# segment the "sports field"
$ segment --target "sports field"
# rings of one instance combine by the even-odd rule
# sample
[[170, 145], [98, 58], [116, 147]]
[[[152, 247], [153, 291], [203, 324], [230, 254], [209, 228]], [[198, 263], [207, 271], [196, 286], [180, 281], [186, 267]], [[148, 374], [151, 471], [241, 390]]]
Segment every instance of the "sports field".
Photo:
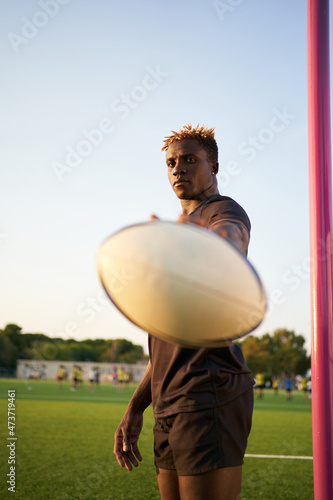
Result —
[[[0, 379], [0, 432], [1, 440], [0, 467], [0, 498], [14, 498], [27, 500], [114, 499], [154, 500], [159, 498], [153, 462], [152, 413], [150, 407], [145, 413], [145, 421], [139, 445], [143, 460], [139, 467], [130, 473], [118, 466], [112, 454], [113, 434], [136, 386], [130, 385], [120, 392], [110, 385], [102, 385], [93, 392], [89, 392], [87, 385], [73, 393], [68, 382], [60, 389], [55, 381], [27, 381]], [[247, 455], [255, 455], [246, 457], [243, 472], [242, 499], [289, 500], [313, 500], [313, 487], [312, 460], [308, 458], [279, 458], [284, 457], [312, 457], [311, 430], [311, 400], [304, 401], [302, 393], [294, 393], [292, 401], [286, 401], [284, 391], [275, 396], [267, 390], [263, 400], [255, 400], [254, 421], [247, 451]], [[15, 390], [15, 408], [11, 407], [15, 435], [9, 441], [8, 418], [8, 390]], [[8, 491], [9, 457], [15, 456], [15, 493]], [[10, 448], [7, 443], [16, 444]], [[256, 455], [270, 455], [261, 458]]]

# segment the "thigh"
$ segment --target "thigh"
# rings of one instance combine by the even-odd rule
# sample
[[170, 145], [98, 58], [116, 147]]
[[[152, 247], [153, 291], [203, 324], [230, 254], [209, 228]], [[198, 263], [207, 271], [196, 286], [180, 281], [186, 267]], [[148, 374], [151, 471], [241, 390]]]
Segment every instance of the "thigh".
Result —
[[170, 470], [158, 468], [158, 472], [157, 477], [161, 500], [181, 500], [179, 490], [178, 478], [177, 474], [175, 470]]
[[241, 487], [242, 467], [241, 465], [236, 467], [229, 467], [215, 470], [201, 474], [188, 476], [181, 476], [178, 478], [179, 482], [180, 500], [240, 500]]

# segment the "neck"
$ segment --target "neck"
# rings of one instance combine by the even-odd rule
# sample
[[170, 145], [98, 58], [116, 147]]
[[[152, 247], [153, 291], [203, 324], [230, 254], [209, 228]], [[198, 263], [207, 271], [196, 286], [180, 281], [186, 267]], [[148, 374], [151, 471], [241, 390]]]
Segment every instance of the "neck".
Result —
[[192, 213], [197, 207], [203, 203], [206, 199], [215, 194], [219, 194], [219, 192], [217, 186], [212, 186], [203, 192], [190, 199], [181, 199], [181, 201], [182, 213], [187, 215]]

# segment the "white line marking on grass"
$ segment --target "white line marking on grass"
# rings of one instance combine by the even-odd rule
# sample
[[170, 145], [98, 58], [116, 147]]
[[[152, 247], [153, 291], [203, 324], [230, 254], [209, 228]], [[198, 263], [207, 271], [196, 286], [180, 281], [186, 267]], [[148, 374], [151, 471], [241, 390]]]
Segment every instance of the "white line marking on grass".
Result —
[[17, 396], [17, 399], [42, 400], [53, 400], [71, 401], [69, 402], [78, 401], [103, 401], [108, 403], [119, 402], [128, 404], [129, 399], [112, 398], [104, 397], [80, 397], [82, 396], [74, 397], [70, 397], [70, 394], [68, 397], [59, 395], [60, 396], [52, 395], [37, 395], [39, 394], [27, 395], [22, 394]]
[[286, 408], [294, 410], [299, 409], [310, 409], [311, 411], [311, 406], [301, 405], [292, 406], [288, 404], [283, 405], [277, 404], [268, 404], [270, 403], [265, 404], [255, 403], [255, 408], [266, 408], [270, 407], [275, 408], [281, 408], [285, 409]]
[[302, 459], [313, 460], [313, 457], [309, 456], [293, 456], [277, 455], [273, 455], [255, 454], [245, 454], [245, 457], [248, 458], [269, 458], [288, 459]]

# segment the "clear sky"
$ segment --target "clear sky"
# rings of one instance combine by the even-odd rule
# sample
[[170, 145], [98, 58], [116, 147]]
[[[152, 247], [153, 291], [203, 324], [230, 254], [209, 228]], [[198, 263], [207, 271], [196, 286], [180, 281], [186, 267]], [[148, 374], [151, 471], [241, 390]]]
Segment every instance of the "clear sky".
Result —
[[270, 304], [267, 318], [255, 332], [260, 335], [280, 327], [291, 329], [305, 337], [310, 346], [307, 126], [306, 0], [228, 0], [217, 2], [202, 0], [148, 0], [119, 2], [103, 0], [1, 0], [0, 24], [2, 73], [1, 112], [0, 253], [1, 295], [0, 329], [10, 322], [19, 324], [25, 332], [39, 332], [66, 338], [126, 338], [147, 348], [147, 336], [121, 316], [106, 299], [96, 274], [96, 252], [99, 244], [110, 234], [125, 225], [146, 220], [152, 212], [164, 219], [174, 220], [180, 212], [180, 206], [167, 181], [164, 153], [160, 152], [163, 137], [186, 123], [214, 126], [220, 153], [219, 187], [221, 193], [235, 198], [248, 212], [253, 226], [248, 259], [255, 265], [267, 289]]

